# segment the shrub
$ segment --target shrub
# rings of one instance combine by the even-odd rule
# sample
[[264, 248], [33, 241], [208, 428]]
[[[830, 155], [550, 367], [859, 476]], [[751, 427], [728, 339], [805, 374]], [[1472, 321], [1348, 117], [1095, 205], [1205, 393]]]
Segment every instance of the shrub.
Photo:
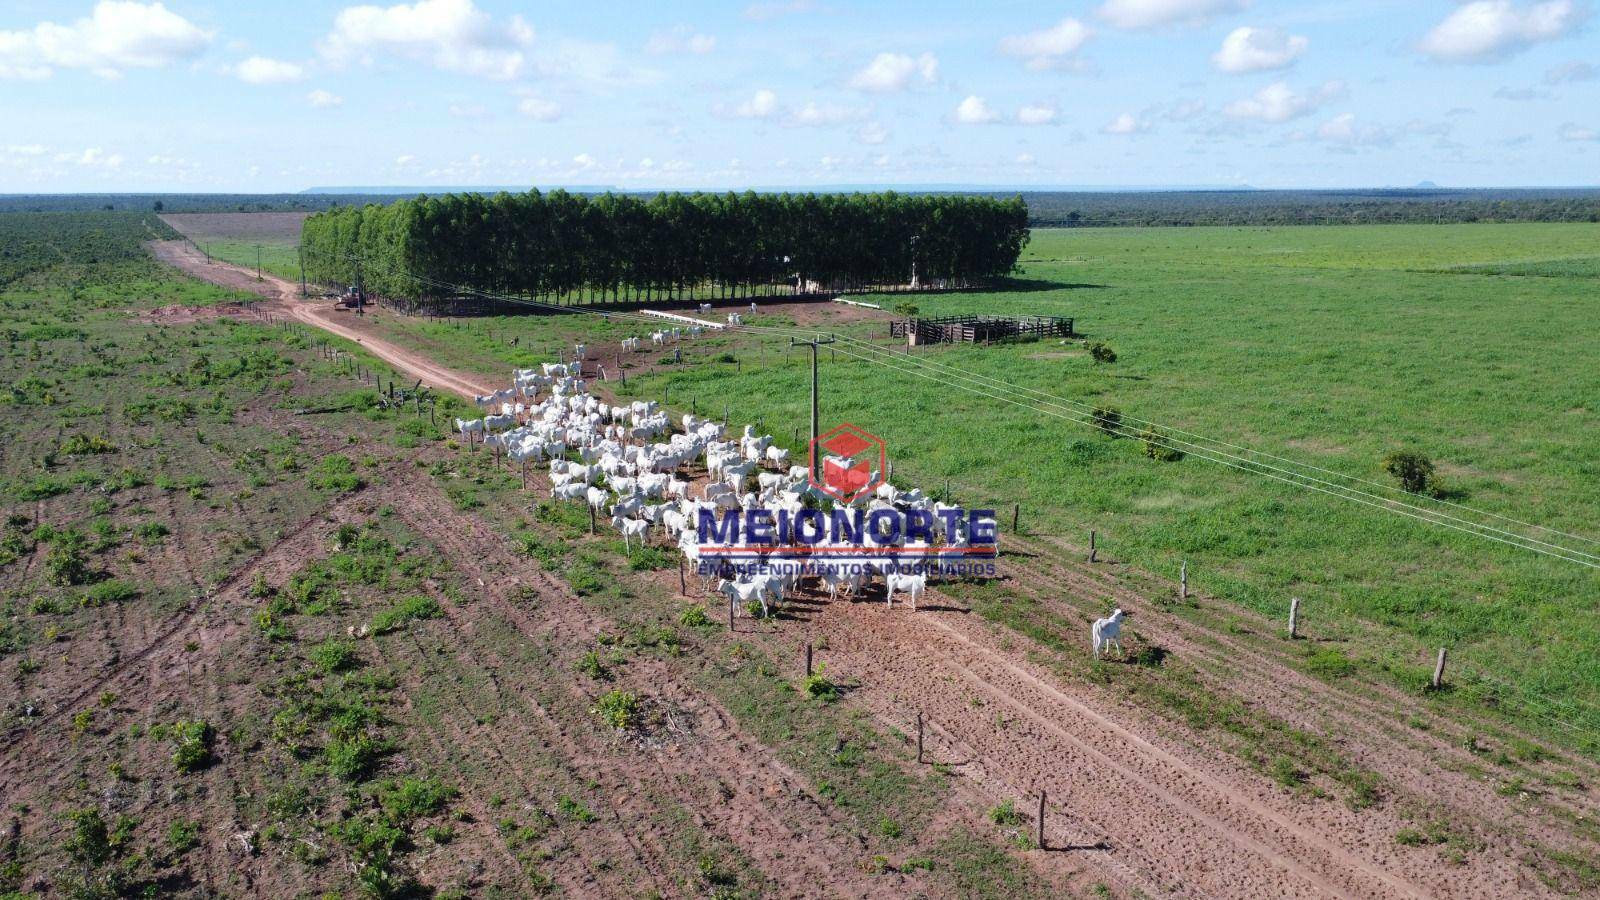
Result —
[[994, 824], [1006, 827], [1021, 825], [1025, 820], [1022, 814], [1016, 810], [1012, 800], [1008, 799], [989, 811], [988, 816]]
[[311, 650], [311, 659], [326, 673], [342, 672], [355, 667], [360, 661], [354, 644], [346, 640], [328, 639]]
[[1383, 460], [1384, 470], [1397, 479], [1401, 488], [1407, 492], [1419, 494], [1427, 493], [1434, 484], [1435, 478], [1435, 466], [1425, 454], [1413, 451], [1397, 451], [1389, 454]]
[[696, 604], [683, 609], [679, 615], [679, 623], [687, 627], [699, 627], [711, 624], [711, 620], [704, 606], [700, 604]]
[[1111, 347], [1103, 342], [1094, 342], [1088, 345], [1088, 350], [1094, 362], [1098, 364], [1111, 364], [1117, 361], [1117, 355]]
[[597, 816], [581, 802], [566, 796], [561, 796], [557, 802], [558, 810], [569, 820], [586, 824], [596, 820]]
[[413, 596], [402, 600], [394, 606], [377, 614], [373, 619], [372, 628], [375, 633], [382, 634], [397, 630], [416, 620], [440, 618], [443, 614], [443, 610], [437, 602], [430, 598], [422, 596]]
[[80, 605], [86, 608], [97, 608], [110, 604], [122, 603], [136, 598], [141, 593], [136, 587], [123, 581], [114, 579], [101, 582], [90, 587], [81, 598]]
[[455, 789], [432, 778], [404, 777], [406, 778], [386, 780], [378, 789], [378, 803], [392, 821], [404, 823], [440, 812], [458, 795]]
[[640, 702], [638, 696], [631, 692], [614, 689], [598, 699], [592, 711], [597, 715], [609, 726], [618, 730], [624, 730], [636, 724], [640, 713]]
[[118, 452], [119, 448], [104, 437], [96, 435], [89, 435], [77, 434], [68, 439], [61, 447], [61, 452], [68, 456], [106, 454]]
[[1116, 436], [1120, 434], [1122, 416], [1121, 411], [1113, 407], [1095, 407], [1091, 413], [1091, 424], [1106, 434], [1112, 436]]
[[1342, 678], [1355, 674], [1356, 663], [1338, 649], [1329, 648], [1315, 651], [1308, 659], [1307, 668], [1312, 674], [1325, 678]]
[[331, 774], [345, 781], [357, 781], [369, 774], [379, 758], [388, 750], [388, 744], [363, 731], [341, 737], [336, 735], [323, 749], [324, 760]]
[[355, 464], [347, 457], [341, 454], [333, 454], [324, 458], [307, 477], [309, 484], [316, 489], [336, 493], [345, 493], [356, 490], [363, 486], [364, 482], [355, 472]]
[[1146, 457], [1157, 461], [1166, 462], [1176, 461], [1182, 457], [1183, 453], [1171, 445], [1165, 435], [1160, 430], [1151, 426], [1140, 433], [1139, 438], [1143, 443], [1143, 453]]
[[56, 543], [48, 552], [45, 561], [46, 576], [50, 583], [60, 586], [73, 586], [80, 585], [90, 580], [90, 573], [87, 557], [80, 542], [65, 541]]
[[815, 673], [805, 678], [802, 684], [802, 690], [808, 697], [826, 702], [832, 702], [840, 696], [838, 686], [825, 676], [825, 664], [818, 664]]
[[163, 523], [155, 522], [145, 522], [134, 527], [133, 534], [140, 540], [146, 543], [154, 543], [171, 534], [170, 528]]
[[180, 771], [187, 773], [199, 770], [210, 762], [215, 735], [212, 726], [204, 720], [184, 721], [175, 723], [170, 730], [170, 738], [177, 745], [171, 760]]
[[47, 499], [65, 493], [71, 489], [71, 483], [64, 480], [46, 476], [37, 479], [31, 483], [14, 488], [19, 501], [37, 501]]
[[182, 855], [195, 847], [198, 843], [198, 826], [197, 822], [180, 820], [170, 824], [167, 833], [167, 843], [170, 850], [175, 854]]
[[919, 307], [915, 304], [903, 301], [895, 305], [894, 310], [897, 314], [908, 317], [913, 317], [918, 315], [920, 311]]
[[598, 652], [594, 650], [590, 650], [581, 657], [575, 667], [578, 672], [596, 680], [606, 680], [609, 676], [609, 672], [603, 663]]

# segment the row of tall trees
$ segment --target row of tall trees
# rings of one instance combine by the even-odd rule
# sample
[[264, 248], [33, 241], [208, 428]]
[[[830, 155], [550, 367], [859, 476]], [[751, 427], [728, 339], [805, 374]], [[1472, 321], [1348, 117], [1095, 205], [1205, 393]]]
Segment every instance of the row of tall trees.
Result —
[[369, 292], [392, 297], [431, 297], [449, 293], [448, 284], [519, 296], [617, 301], [691, 295], [737, 297], [797, 290], [850, 290], [905, 286], [915, 270], [919, 282], [959, 286], [1012, 273], [1028, 235], [1028, 211], [1021, 199], [939, 195], [863, 194], [662, 194], [649, 198], [612, 194], [590, 196], [537, 190], [522, 194], [455, 194], [325, 211], [307, 218], [301, 240], [308, 277], [325, 283], [362, 283]]

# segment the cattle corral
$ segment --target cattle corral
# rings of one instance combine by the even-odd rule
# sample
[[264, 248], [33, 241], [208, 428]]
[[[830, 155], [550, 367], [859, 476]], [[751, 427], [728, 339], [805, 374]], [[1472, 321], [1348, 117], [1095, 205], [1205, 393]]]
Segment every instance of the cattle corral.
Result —
[[903, 337], [911, 347], [940, 343], [990, 343], [1013, 339], [1068, 338], [1077, 337], [1073, 318], [1053, 316], [1001, 316], [965, 314], [926, 318], [915, 317], [889, 323], [890, 337]]

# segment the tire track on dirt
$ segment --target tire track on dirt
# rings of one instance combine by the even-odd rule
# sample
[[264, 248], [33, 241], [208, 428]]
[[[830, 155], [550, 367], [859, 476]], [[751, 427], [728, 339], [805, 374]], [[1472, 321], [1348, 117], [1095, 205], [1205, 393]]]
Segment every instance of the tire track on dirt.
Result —
[[[855, 869], [865, 845], [837, 846], [832, 835], [853, 833], [852, 825], [817, 802], [800, 775], [772, 757], [765, 747], [738, 732], [732, 717], [712, 701], [686, 688], [663, 663], [636, 655], [617, 681], [689, 714], [695, 723], [692, 759], [665, 748], [649, 753], [664, 790], [740, 849], [789, 896], [804, 897], [826, 884], [835, 896], [867, 897], [884, 887], [882, 877], [867, 879]], [[439, 545], [459, 571], [481, 582], [485, 594], [513, 627], [530, 638], [549, 632], [575, 647], [589, 645], [609, 625], [590, 612], [556, 578], [509, 553], [506, 540], [478, 522], [450, 512], [448, 501], [432, 487], [409, 492], [395, 506], [401, 518]], [[581, 759], [588, 755], [578, 734], [563, 728], [540, 703], [530, 701], [528, 709], [547, 718], [549, 726], [571, 743], [569, 758]], [[505, 596], [516, 587], [532, 587], [538, 592], [537, 621], [519, 608]], [[803, 843], [811, 851], [802, 857], [784, 853], [785, 848]], [[622, 773], [633, 779], [636, 793], [651, 786], [630, 773]], [[573, 682], [574, 702], [589, 702]], [[704, 784], [705, 772], [715, 773], [711, 786]]]

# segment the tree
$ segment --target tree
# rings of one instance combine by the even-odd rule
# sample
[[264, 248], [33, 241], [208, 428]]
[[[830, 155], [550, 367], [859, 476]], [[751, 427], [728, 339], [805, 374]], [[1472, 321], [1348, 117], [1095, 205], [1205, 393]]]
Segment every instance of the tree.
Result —
[[1384, 470], [1397, 479], [1401, 488], [1408, 492], [1418, 494], [1428, 493], [1436, 484], [1434, 463], [1426, 455], [1415, 451], [1396, 451], [1387, 455], [1383, 462]]
[[1117, 359], [1117, 355], [1111, 347], [1103, 342], [1094, 342], [1088, 345], [1088, 350], [1095, 363], [1100, 364], [1108, 364], [1115, 363]]
[[1091, 413], [1091, 421], [1094, 426], [1106, 434], [1114, 437], [1120, 434], [1122, 415], [1118, 409], [1113, 407], [1095, 407]]

